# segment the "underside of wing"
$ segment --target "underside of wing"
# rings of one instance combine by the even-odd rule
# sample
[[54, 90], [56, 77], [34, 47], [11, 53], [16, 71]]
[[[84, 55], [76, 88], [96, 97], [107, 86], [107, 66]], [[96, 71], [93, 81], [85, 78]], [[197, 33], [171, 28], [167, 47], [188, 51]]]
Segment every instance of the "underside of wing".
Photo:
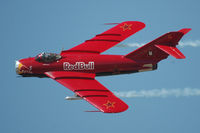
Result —
[[128, 37], [132, 35], [145, 27], [145, 24], [141, 22], [135, 21], [125, 21], [127, 22], [123, 22], [108, 30], [102, 33], [97, 35], [93, 38], [89, 40], [87, 40], [83, 43], [79, 45], [68, 50], [62, 51], [61, 54], [62, 55], [70, 53], [75, 53], [79, 52], [84, 53], [97, 53], [97, 54], [101, 53], [110, 48], [114, 46]]
[[45, 74], [71, 90], [79, 96], [94, 106], [101, 111], [105, 113], [115, 113], [122, 112], [128, 109], [128, 105], [118, 98], [110, 91], [101, 84], [96, 80], [95, 79], [95, 74], [88, 73], [72, 72], [46, 72]]

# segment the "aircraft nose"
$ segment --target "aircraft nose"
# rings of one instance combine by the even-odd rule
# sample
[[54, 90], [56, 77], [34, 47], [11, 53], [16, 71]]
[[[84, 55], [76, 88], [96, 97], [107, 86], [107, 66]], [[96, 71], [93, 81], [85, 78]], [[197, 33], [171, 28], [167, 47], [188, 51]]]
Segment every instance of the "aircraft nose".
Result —
[[21, 70], [20, 72], [22, 65], [23, 67], [22, 63], [21, 63], [18, 61], [16, 61], [15, 65], [16, 73], [18, 74], [22, 74]]

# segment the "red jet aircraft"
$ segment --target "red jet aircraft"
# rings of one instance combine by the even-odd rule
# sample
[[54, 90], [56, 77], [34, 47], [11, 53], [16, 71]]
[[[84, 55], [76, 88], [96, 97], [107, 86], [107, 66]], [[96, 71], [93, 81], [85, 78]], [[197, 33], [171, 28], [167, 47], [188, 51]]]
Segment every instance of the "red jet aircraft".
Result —
[[99, 76], [112, 75], [133, 73], [138, 72], [149, 71], [157, 69], [157, 63], [171, 55], [178, 59], [182, 59], [186, 57], [176, 48], [176, 46], [183, 35], [190, 31], [192, 29], [187, 28], [172, 32], [167, 33], [156, 39], [139, 48], [132, 52], [125, 55], [106, 55], [101, 53], [114, 46], [128, 37], [132, 35], [145, 27], [144, 23], [136, 21], [127, 21], [118, 24], [109, 30], [97, 35], [93, 39], [87, 40], [81, 44], [68, 50], [61, 51], [61, 54], [47, 53], [42, 53], [34, 57], [27, 58], [16, 61], [16, 73], [24, 77], [49, 77], [55, 80], [75, 93], [75, 97], [67, 97], [68, 100], [79, 99], [84, 99], [102, 112], [107, 113], [115, 113], [122, 112], [128, 109], [128, 105], [121, 100], [105, 87], [95, 79], [95, 76]]

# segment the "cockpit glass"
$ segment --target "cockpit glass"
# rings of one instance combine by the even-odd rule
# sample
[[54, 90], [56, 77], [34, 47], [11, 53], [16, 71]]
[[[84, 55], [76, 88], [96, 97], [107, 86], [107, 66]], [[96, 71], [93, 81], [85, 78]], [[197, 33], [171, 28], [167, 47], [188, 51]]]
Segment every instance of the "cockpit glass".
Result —
[[35, 60], [39, 62], [50, 63], [58, 60], [61, 59], [61, 55], [54, 53], [42, 53], [38, 55], [35, 57]]

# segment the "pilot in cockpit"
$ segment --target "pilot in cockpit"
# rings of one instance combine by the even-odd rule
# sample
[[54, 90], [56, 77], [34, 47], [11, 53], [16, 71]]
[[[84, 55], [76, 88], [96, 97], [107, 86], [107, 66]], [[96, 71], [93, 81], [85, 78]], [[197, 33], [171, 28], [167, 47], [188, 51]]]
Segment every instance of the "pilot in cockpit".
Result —
[[35, 60], [39, 62], [50, 63], [58, 60], [61, 59], [61, 55], [54, 53], [46, 53], [44, 52], [40, 54], [35, 57]]

